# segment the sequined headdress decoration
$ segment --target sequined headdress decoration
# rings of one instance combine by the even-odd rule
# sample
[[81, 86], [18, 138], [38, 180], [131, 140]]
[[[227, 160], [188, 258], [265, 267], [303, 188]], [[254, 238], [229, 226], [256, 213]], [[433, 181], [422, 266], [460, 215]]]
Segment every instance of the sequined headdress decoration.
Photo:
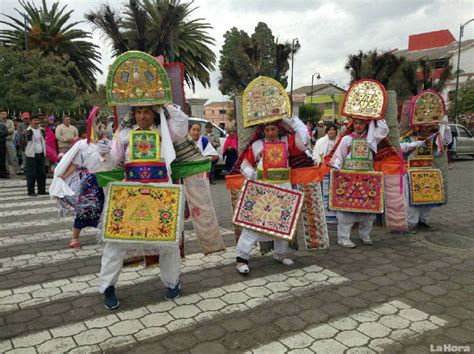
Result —
[[442, 122], [446, 112], [444, 100], [438, 92], [431, 90], [420, 91], [412, 100], [410, 107], [410, 124], [412, 127], [419, 126], [435, 125]]
[[268, 77], [261, 76], [251, 82], [246, 88], [243, 94], [243, 110], [242, 114], [243, 120], [243, 125], [245, 128], [264, 123], [276, 121], [286, 117], [291, 117], [291, 109], [289, 97], [287, 93], [279, 82]]
[[368, 120], [376, 120], [383, 119], [385, 113], [387, 101], [387, 95], [385, 89], [382, 84], [377, 81], [368, 79], [362, 79], [364, 80], [359, 80], [352, 83], [345, 95], [342, 108], [342, 115], [347, 117]]
[[138, 51], [130, 51], [121, 55], [115, 60], [110, 69], [107, 80], [107, 101], [110, 106], [139, 106], [160, 105], [172, 102], [171, 85], [166, 72], [162, 65], [153, 57], [145, 53]]

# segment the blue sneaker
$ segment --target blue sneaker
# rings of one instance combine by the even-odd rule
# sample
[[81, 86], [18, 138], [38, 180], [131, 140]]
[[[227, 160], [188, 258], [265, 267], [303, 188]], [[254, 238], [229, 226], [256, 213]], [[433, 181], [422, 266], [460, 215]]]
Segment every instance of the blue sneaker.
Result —
[[104, 295], [104, 299], [105, 297], [104, 304], [105, 308], [109, 310], [113, 310], [118, 308], [120, 304], [115, 294], [115, 290], [114, 286], [110, 286], [105, 290]]
[[173, 288], [168, 288], [167, 292], [165, 296], [165, 299], [170, 301], [179, 298], [180, 294], [181, 282], [180, 282]]

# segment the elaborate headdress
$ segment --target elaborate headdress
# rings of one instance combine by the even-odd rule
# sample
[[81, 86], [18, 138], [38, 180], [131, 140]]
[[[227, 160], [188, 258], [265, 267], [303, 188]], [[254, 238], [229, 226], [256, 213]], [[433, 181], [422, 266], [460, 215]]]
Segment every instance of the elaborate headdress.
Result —
[[261, 76], [251, 82], [244, 91], [243, 96], [243, 109], [242, 113], [243, 119], [243, 125], [245, 128], [264, 123], [276, 121], [286, 117], [291, 117], [291, 107], [289, 97], [287, 93], [279, 82], [268, 77]]
[[446, 114], [446, 109], [444, 100], [438, 92], [431, 90], [426, 90], [418, 93], [411, 101], [409, 114], [410, 122], [410, 126], [414, 127], [419, 126], [423, 126], [436, 125], [442, 122], [444, 117]]
[[368, 120], [378, 120], [384, 118], [387, 102], [387, 95], [384, 86], [376, 80], [364, 79], [352, 83], [345, 95], [342, 107], [342, 115], [349, 118], [354, 118]]
[[169, 79], [165, 70], [161, 64], [153, 57], [145, 53], [137, 51], [130, 51], [121, 55], [115, 60], [110, 69], [107, 80], [107, 101], [110, 106], [142, 106], [159, 105], [172, 102], [171, 87]]

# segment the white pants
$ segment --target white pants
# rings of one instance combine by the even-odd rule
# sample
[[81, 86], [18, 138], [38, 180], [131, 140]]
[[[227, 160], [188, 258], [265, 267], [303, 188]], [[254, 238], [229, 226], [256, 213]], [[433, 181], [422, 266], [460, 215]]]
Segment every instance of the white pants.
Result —
[[[106, 243], [103, 254], [101, 264], [100, 280], [98, 288], [99, 292], [102, 293], [111, 285], [115, 286], [119, 277], [127, 251], [122, 245], [118, 245], [111, 243]], [[164, 285], [168, 288], [174, 288], [179, 282], [181, 260], [179, 248], [180, 247], [164, 246], [159, 248], [159, 260], [161, 279]]]
[[407, 210], [407, 222], [409, 227], [412, 228], [416, 226], [420, 222], [428, 223], [429, 218], [433, 207], [429, 206], [410, 206], [409, 188], [409, 184], [408, 173], [405, 179], [405, 195]]
[[348, 212], [338, 212], [337, 215], [338, 224], [337, 231], [338, 241], [350, 241], [350, 234], [354, 223], [359, 222], [359, 235], [361, 239], [365, 240], [370, 239], [370, 233], [373, 227], [373, 223], [375, 219], [376, 215], [374, 214], [352, 213]]
[[245, 228], [243, 228], [242, 232], [236, 247], [237, 252], [237, 256], [247, 260], [249, 260], [250, 256], [250, 252], [257, 242], [266, 241], [274, 241], [274, 250], [275, 256], [282, 257], [286, 255], [288, 248], [289, 243], [285, 240], [281, 240], [274, 238], [269, 237]]
[[415, 227], [418, 223], [418, 222], [422, 222], [427, 223], [431, 213], [432, 207], [430, 206], [412, 206], [408, 205], [407, 216], [408, 226], [411, 228]]

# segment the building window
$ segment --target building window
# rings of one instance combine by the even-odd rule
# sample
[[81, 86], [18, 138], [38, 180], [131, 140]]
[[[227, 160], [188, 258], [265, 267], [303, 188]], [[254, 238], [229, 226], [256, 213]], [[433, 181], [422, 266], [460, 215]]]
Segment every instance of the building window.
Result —
[[226, 110], [224, 109], [219, 109], [219, 114], [226, 114]]

